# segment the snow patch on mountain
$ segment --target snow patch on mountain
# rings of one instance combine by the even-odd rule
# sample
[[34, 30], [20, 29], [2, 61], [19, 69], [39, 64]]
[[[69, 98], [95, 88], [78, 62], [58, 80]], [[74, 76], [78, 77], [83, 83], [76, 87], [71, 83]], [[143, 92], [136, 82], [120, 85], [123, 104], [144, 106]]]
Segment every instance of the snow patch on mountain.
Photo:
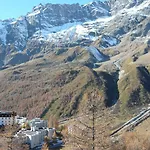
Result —
[[90, 27], [88, 28], [92, 28], [95, 29], [96, 28], [97, 29], [108, 25], [110, 21], [114, 19], [115, 17], [115, 15], [110, 17], [105, 17], [99, 18], [93, 21], [88, 21], [84, 23], [83, 24], [83, 25], [88, 26]]
[[40, 40], [44, 40], [54, 42], [65, 38], [65, 39], [69, 37], [70, 37], [70, 40], [73, 35], [74, 37], [74, 25], [75, 27], [80, 24], [82, 23], [80, 22], [75, 22], [73, 23], [67, 23], [61, 26], [55, 26], [51, 28], [47, 28], [40, 30], [37, 31], [33, 36], [33, 38], [40, 38]]
[[103, 55], [102, 55], [98, 49], [93, 46], [89, 46], [91, 47], [87, 47], [87, 50], [99, 61], [103, 61], [104, 59]]
[[49, 33], [52, 33], [53, 31], [53, 33], [65, 30], [67, 30], [72, 27], [75, 26], [79, 25], [82, 23], [80, 22], [74, 22], [72, 23], [67, 23], [61, 26], [56, 26], [52, 28], [48, 29]]
[[126, 14], [126, 13], [131, 15], [139, 13], [137, 14], [141, 15], [147, 16], [147, 15], [142, 13], [142, 15], [141, 12], [142, 11], [145, 9], [146, 11], [146, 9], [150, 9], [150, 1], [146, 1], [148, 0], [145, 1], [138, 5], [136, 5], [133, 7], [129, 8], [125, 8], [118, 13], [119, 15], [119, 13]]
[[111, 46], [113, 46], [117, 44], [118, 42], [118, 40], [116, 38], [108, 36], [104, 36], [103, 38], [102, 36], [102, 40], [105, 42], [106, 42]]
[[11, 24], [13, 28], [15, 36], [15, 40], [14, 43], [16, 48], [20, 51], [21, 48], [22, 50], [25, 46], [27, 41], [28, 36], [28, 32], [27, 21], [26, 22], [25, 17], [21, 17], [16, 20], [18, 21], [11, 22]]
[[83, 5], [83, 8], [87, 10], [87, 11], [91, 9], [91, 13], [95, 16], [98, 14], [103, 14], [105, 16], [109, 16], [109, 7], [106, 7], [108, 6], [103, 3], [104, 2], [98, 1], [95, 1], [91, 2], [87, 4]]
[[100, 46], [101, 47], [104, 49], [110, 47], [115, 46], [121, 42], [117, 39], [117, 38], [105, 35], [103, 35], [101, 39]]
[[35, 16], [39, 14], [40, 14], [40, 10], [35, 10], [34, 12], [30, 13], [27, 15], [28, 17]]
[[[97, 40], [99, 36], [98, 33], [97, 33], [100, 28], [102, 28], [108, 24], [108, 22], [112, 20], [115, 17], [103, 17], [105, 18], [101, 18], [94, 20], [96, 21], [89, 21], [84, 23], [80, 22], [67, 23], [63, 25], [59, 26], [49, 27], [45, 25], [45, 28], [41, 30], [36, 31], [32, 38], [37, 38], [40, 40], [49, 41], [54, 43], [58, 43], [58, 42], [62, 43], [62, 42], [66, 43], [70, 42], [74, 42], [78, 40], [87, 39], [93, 41]], [[90, 35], [90, 33], [93, 33], [93, 35]]]
[[86, 27], [85, 29], [82, 25], [77, 25], [76, 28], [76, 32], [78, 35], [86, 33], [84, 34], [87, 34], [88, 31]]
[[6, 39], [7, 31], [5, 25], [5, 23], [1, 21], [0, 22], [0, 38], [3, 43], [6, 44]]

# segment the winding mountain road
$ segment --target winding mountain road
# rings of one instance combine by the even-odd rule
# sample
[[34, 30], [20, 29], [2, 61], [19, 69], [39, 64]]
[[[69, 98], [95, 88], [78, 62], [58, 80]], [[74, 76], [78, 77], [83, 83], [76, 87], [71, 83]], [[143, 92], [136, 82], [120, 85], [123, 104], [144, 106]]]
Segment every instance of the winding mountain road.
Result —
[[118, 128], [114, 131], [113, 132], [110, 136], [113, 136], [120, 132], [124, 130], [127, 131], [132, 129], [145, 120], [149, 117], [150, 117], [150, 107], [148, 107], [148, 108], [142, 111], [136, 116], [131, 119]]

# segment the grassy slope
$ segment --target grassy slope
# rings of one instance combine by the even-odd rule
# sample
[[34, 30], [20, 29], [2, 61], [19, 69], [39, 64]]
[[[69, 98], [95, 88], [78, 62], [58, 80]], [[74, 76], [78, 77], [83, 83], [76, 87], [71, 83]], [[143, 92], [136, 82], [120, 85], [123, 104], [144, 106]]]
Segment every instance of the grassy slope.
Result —
[[[133, 42], [129, 41], [129, 45], [125, 46], [124, 42], [115, 48], [124, 54], [117, 55], [110, 60], [101, 64], [101, 69], [94, 69], [97, 71], [94, 71], [84, 65], [93, 61], [93, 57], [83, 48], [77, 47], [67, 49], [56, 49], [52, 51], [46, 57], [30, 61], [27, 63], [1, 71], [0, 72], [0, 109], [9, 110], [13, 110], [17, 111], [20, 115], [26, 115], [30, 117], [40, 116], [43, 117], [48, 118], [49, 115], [54, 114], [57, 116], [70, 116], [83, 111], [86, 110], [87, 100], [87, 93], [94, 90], [98, 90], [98, 95], [102, 95], [103, 99], [100, 102], [101, 105], [111, 106], [115, 100], [119, 99], [118, 104], [122, 112], [126, 110], [126, 112], [142, 105], [149, 103], [149, 97], [150, 99], [149, 90], [149, 74], [148, 72], [149, 68], [143, 67], [138, 67], [137, 62], [132, 63], [132, 56], [138, 52], [142, 52], [145, 47], [142, 43]], [[125, 70], [125, 74], [123, 78], [119, 80], [117, 85], [115, 73], [116, 75], [118, 73], [115, 67], [114, 62], [120, 59], [123, 65], [121, 69]], [[141, 43], [141, 47], [137, 47], [140, 45]], [[113, 47], [111, 50], [115, 50]], [[128, 52], [128, 50], [131, 51], [131, 53]], [[127, 58], [131, 57], [131, 59]]]
[[148, 104], [150, 101], [150, 90], [149, 86], [150, 82], [150, 76], [149, 72], [147, 68], [143, 66], [138, 66], [134, 63], [131, 62], [131, 59], [128, 59], [124, 64], [123, 68], [121, 69], [125, 70], [125, 74], [123, 78], [120, 81], [119, 79], [118, 85], [120, 97], [119, 96], [120, 102], [120, 108], [122, 112], [126, 112], [130, 113], [135, 109], [138, 107], [141, 107]]
[[[103, 104], [104, 99], [109, 103], [111, 103], [111, 96], [107, 96], [109, 90], [109, 85], [106, 81], [109, 76], [111, 76], [106, 73], [100, 73], [98, 74], [92, 70], [85, 66], [80, 63], [65, 63], [59, 64], [51, 62], [49, 58], [42, 59], [36, 59], [25, 64], [24, 64], [4, 70], [0, 72], [0, 109], [5, 110], [13, 110], [17, 111], [20, 115], [24, 115], [30, 117], [37, 117], [39, 116], [47, 118], [50, 114], [54, 114], [57, 116], [70, 116], [76, 113], [84, 111], [86, 104], [86, 99], [84, 96], [86, 95], [87, 91], [98, 90], [100, 95], [104, 98], [98, 103]], [[112, 77], [109, 82], [113, 82]], [[107, 87], [105, 90], [105, 86]]]

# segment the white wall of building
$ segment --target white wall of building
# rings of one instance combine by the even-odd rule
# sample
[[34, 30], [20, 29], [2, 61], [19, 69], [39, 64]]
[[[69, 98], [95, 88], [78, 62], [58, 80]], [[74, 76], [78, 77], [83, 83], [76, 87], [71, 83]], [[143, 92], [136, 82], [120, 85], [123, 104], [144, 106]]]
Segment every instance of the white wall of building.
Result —
[[15, 123], [20, 125], [24, 124], [27, 120], [27, 118], [23, 117], [16, 116], [15, 121]]
[[35, 131], [28, 131], [24, 132], [28, 138], [28, 143], [29, 143], [31, 148], [37, 147], [38, 146], [44, 141], [44, 137], [47, 135], [47, 131], [44, 129], [34, 132]]
[[29, 122], [31, 129], [32, 130], [20, 130], [16, 135], [16, 137], [19, 137], [20, 134], [24, 135], [28, 138], [23, 138], [26, 139], [26, 142], [24, 142], [29, 144], [31, 148], [34, 148], [42, 144], [44, 141], [45, 136], [48, 136], [51, 140], [53, 135], [55, 131], [55, 129], [53, 128], [47, 128], [47, 121], [43, 120], [40, 119], [40, 118], [36, 118], [30, 121]]
[[0, 117], [0, 125], [13, 125], [14, 122], [13, 117]]
[[54, 134], [55, 130], [55, 128], [52, 128], [48, 129], [48, 136], [50, 139], [51, 140]]
[[16, 117], [16, 113], [14, 112], [6, 112], [0, 111], [0, 125], [13, 125], [15, 122]]
[[43, 120], [40, 119], [40, 118], [36, 118], [32, 120], [31, 119], [30, 124], [31, 129], [33, 127], [37, 127], [38, 129], [41, 128], [47, 128], [47, 121]]

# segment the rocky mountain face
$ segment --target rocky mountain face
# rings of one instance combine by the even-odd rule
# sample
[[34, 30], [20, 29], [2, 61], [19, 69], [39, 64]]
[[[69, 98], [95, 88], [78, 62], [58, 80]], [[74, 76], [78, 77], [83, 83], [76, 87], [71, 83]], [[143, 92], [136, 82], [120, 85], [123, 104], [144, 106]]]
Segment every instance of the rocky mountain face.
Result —
[[[27, 15], [19, 18], [0, 21], [0, 81], [0, 86], [3, 87], [0, 91], [0, 109], [15, 109], [19, 111], [20, 105], [22, 105], [26, 116], [31, 104], [33, 108], [31, 112], [36, 116], [41, 114], [54, 113], [59, 109], [58, 116], [68, 116], [81, 111], [82, 105], [86, 106], [86, 98], [89, 92], [94, 89], [99, 90], [99, 94], [103, 96], [103, 102], [107, 108], [115, 104], [118, 106], [121, 112], [137, 106], [145, 105], [149, 103], [150, 93], [148, 85], [149, 81], [149, 74], [150, 68], [149, 64], [150, 40], [150, 19], [149, 15], [150, 11], [150, 1], [146, 0], [110, 0], [105, 2], [95, 1], [85, 5], [73, 4], [72, 5], [66, 4], [53, 4], [39, 5], [33, 8], [32, 12], [27, 13]], [[5, 105], [6, 98], [9, 103], [9, 106]], [[67, 105], [65, 111], [63, 103]], [[17, 106], [14, 105], [17, 98]], [[103, 103], [100, 100], [99, 105]], [[40, 101], [40, 105], [36, 104]], [[38, 97], [35, 96], [38, 92]], [[35, 102], [33, 99], [37, 99]], [[35, 110], [41, 110], [38, 112]], [[89, 76], [84, 75], [89, 74]]]
[[[62, 5], [58, 4], [49, 4], [43, 5], [41, 4], [33, 8], [32, 12], [29, 13], [25, 16], [20, 17], [16, 20], [8, 20], [0, 21], [0, 29], [1, 33], [0, 38], [0, 42], [2, 47], [0, 51], [1, 51], [1, 57], [2, 57], [1, 61], [1, 66], [3, 65], [12, 64], [12, 61], [11, 61], [14, 57], [13, 53], [20, 53], [19, 55], [23, 55], [22, 54], [21, 52], [25, 51], [23, 52], [27, 53], [22, 56], [26, 58], [24, 60], [16, 61], [12, 65], [24, 62], [29, 60], [32, 53], [32, 51], [30, 55], [28, 48], [30, 49], [30, 45], [29, 47], [27, 46], [31, 44], [29, 43], [34, 43], [35, 40], [38, 45], [42, 40], [44, 38], [46, 38], [48, 42], [53, 42], [50, 40], [54, 33], [67, 29], [71, 28], [75, 24], [80, 24], [86, 21], [90, 20], [94, 20], [100, 17], [108, 16], [109, 14], [109, 9], [108, 5], [101, 2], [94, 2], [89, 4], [81, 6], [78, 4], [71, 4], [73, 5], [66, 4]], [[54, 38], [56, 42], [57, 44], [60, 37], [54, 37]], [[18, 58], [18, 54], [17, 55]]]
[[[0, 40], [1, 46], [0, 51], [0, 55], [1, 59], [0, 66], [13, 65], [22, 63], [31, 60], [35, 54], [39, 54], [43, 46], [49, 44], [53, 46], [53, 47], [79, 45], [79, 44], [86, 45], [90, 44], [95, 41], [101, 36], [106, 34], [111, 36], [109, 42], [113, 42], [113, 46], [120, 42], [120, 37], [124, 34], [130, 33], [128, 32], [131, 31], [135, 34], [139, 35], [138, 31], [135, 28], [136, 25], [140, 23], [147, 18], [149, 11], [149, 2], [141, 0], [137, 1], [136, 0], [130, 1], [117, 1], [111, 0], [106, 2], [95, 1], [85, 5], [73, 4], [72, 5], [66, 4], [61, 5], [59, 4], [53, 4], [39, 5], [34, 7], [32, 11], [25, 16], [16, 19], [0, 21], [0, 32], [1, 30]], [[148, 30], [148, 25], [145, 26], [146, 30]], [[108, 45], [112, 45], [110, 43]]]
[[119, 0], [121, 1], [115, 0], [111, 0], [109, 1], [108, 2], [108, 3], [111, 9], [111, 14], [115, 14], [119, 12], [121, 10], [125, 8], [128, 9], [132, 8], [136, 6], [138, 6], [145, 0]]

